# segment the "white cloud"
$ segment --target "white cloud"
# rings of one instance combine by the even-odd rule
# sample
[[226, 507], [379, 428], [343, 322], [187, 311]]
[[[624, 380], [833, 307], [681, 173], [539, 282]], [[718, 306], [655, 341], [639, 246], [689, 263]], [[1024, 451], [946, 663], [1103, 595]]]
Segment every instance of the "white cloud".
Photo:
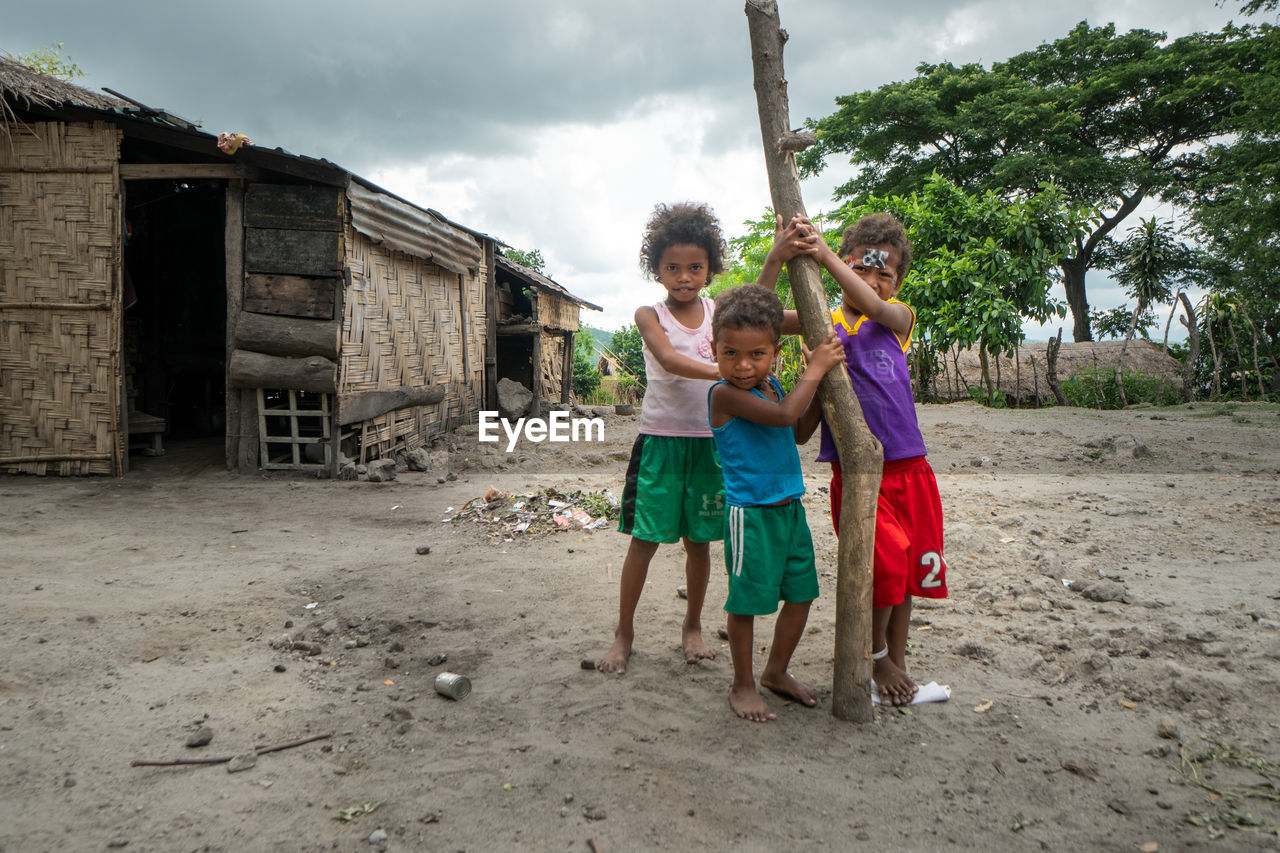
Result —
[[715, 121], [715, 110], [690, 98], [661, 98], [621, 120], [597, 125], [567, 124], [539, 128], [526, 140], [525, 153], [486, 157], [455, 155], [428, 158], [418, 165], [374, 170], [368, 177], [380, 186], [521, 249], [541, 249], [551, 276], [578, 296], [606, 307], [603, 315], [589, 314], [586, 322], [611, 329], [630, 322], [636, 307], [659, 300], [661, 288], [644, 278], [637, 261], [643, 227], [655, 204], [688, 200], [707, 201], [718, 214], [728, 237], [740, 232], [743, 220], [756, 217], [770, 203], [760, 149], [733, 149], [707, 160], [702, 153], [702, 128]]
[[[335, 0], [231, 0], [217, 4], [45, 0], [5, 8], [5, 49], [19, 54], [57, 41], [91, 75], [81, 83], [115, 89], [205, 123], [207, 129], [244, 131], [260, 145], [333, 160], [398, 194], [524, 249], [540, 248], [554, 277], [570, 290], [607, 308], [591, 322], [611, 328], [630, 321], [634, 308], [662, 294], [640, 274], [636, 258], [643, 224], [655, 203], [694, 199], [712, 204], [731, 236], [769, 203], [752, 86], [746, 23], [741, 3], [652, 0], [643, 4], [572, 0], [431, 4], [377, 0], [355, 16]], [[918, 62], [991, 63], [1065, 35], [1078, 20], [1182, 33], [1219, 28], [1238, 13], [1237, 2], [1219, 8], [1210, 0], [1087, 0], [1075, 5], [1003, 0], [918, 0], [888, 12], [852, 11], [845, 0], [783, 1], [782, 22], [790, 35], [785, 56], [793, 123], [831, 113], [835, 97], [911, 77]], [[852, 176], [852, 167], [835, 160], [803, 189], [810, 212], [831, 208], [830, 190]], [[1090, 289], [1091, 305], [1112, 308], [1106, 288]]]

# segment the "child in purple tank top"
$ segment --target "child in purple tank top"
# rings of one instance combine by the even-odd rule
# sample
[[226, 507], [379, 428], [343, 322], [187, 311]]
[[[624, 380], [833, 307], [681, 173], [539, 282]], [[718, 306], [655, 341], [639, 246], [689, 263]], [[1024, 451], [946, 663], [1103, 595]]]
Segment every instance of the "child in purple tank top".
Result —
[[[772, 287], [783, 262], [801, 253], [810, 254], [830, 272], [843, 291], [842, 305], [832, 312], [833, 325], [846, 353], [846, 367], [870, 431], [884, 446], [884, 466], [877, 506], [873, 582], [873, 674], [880, 701], [897, 705], [910, 703], [919, 688], [906, 671], [905, 653], [913, 595], [942, 599], [947, 595], [940, 496], [918, 425], [905, 355], [915, 322], [914, 311], [895, 297], [910, 266], [912, 245], [900, 221], [887, 214], [873, 214], [845, 229], [839, 253], [833, 252], [806, 218], [796, 217], [785, 230], [778, 221], [778, 232], [761, 276], [761, 283]], [[833, 475], [830, 492], [833, 519], [838, 535], [842, 479], [839, 460], [827, 426], [823, 423], [819, 460], [831, 462]], [[821, 411], [816, 402], [797, 426], [797, 441], [805, 441], [819, 422]], [[790, 311], [783, 332], [799, 332], [798, 321]]]

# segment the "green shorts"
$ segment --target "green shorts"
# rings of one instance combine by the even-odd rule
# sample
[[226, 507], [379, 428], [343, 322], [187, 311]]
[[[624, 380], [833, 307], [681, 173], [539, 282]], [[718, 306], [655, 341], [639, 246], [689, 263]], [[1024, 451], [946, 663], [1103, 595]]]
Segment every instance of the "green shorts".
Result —
[[723, 538], [724, 498], [723, 478], [713, 438], [648, 435], [642, 433], [637, 436], [632, 452], [623, 493], [619, 531], [649, 542], [674, 543], [685, 537], [693, 542], [710, 542]]
[[729, 593], [724, 609], [733, 615], [772, 615], [778, 608], [778, 602], [803, 603], [816, 599], [819, 593], [812, 537], [802, 502], [797, 498], [782, 506], [728, 507], [725, 516], [725, 556]]

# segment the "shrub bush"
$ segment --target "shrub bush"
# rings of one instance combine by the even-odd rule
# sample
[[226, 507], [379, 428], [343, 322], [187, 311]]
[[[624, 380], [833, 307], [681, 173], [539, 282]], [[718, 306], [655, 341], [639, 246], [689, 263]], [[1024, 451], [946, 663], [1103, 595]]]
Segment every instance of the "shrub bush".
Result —
[[[1161, 380], [1143, 372], [1129, 369], [1118, 371], [1112, 368], [1098, 367], [1087, 367], [1061, 383], [1063, 393], [1070, 405], [1081, 407], [1113, 410], [1123, 408], [1125, 404], [1148, 403], [1155, 405], [1170, 404], [1180, 399], [1180, 385], [1174, 385], [1166, 381], [1162, 394]], [[1123, 397], [1119, 391], [1123, 382]]]

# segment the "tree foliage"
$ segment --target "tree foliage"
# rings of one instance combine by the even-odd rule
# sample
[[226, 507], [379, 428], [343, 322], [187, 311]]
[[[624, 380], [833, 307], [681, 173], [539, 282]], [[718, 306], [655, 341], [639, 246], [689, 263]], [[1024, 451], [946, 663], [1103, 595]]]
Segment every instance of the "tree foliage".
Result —
[[994, 191], [1009, 199], [1034, 196], [1051, 179], [1077, 208], [1093, 208], [1102, 212], [1059, 259], [1079, 341], [1090, 338], [1084, 272], [1094, 267], [1099, 244], [1148, 197], [1171, 198], [1207, 174], [1210, 144], [1228, 145], [1231, 136], [1259, 120], [1259, 107], [1245, 93], [1263, 82], [1250, 78], [1267, 72], [1277, 47], [1276, 27], [1227, 27], [1217, 33], [1195, 33], [1169, 42], [1162, 33], [1139, 29], [1118, 35], [1113, 26], [1091, 27], [1083, 21], [1064, 37], [985, 68], [980, 64], [922, 63], [915, 78], [838, 98], [836, 113], [808, 124], [818, 133], [818, 144], [799, 158], [805, 174], [820, 171], [829, 156], [844, 155], [862, 171], [836, 191], [838, 199], [914, 192], [935, 172], [970, 192]]
[[1128, 291], [1136, 303], [1125, 338], [1127, 344], [1139, 323], [1145, 323], [1150, 315], [1148, 310], [1151, 306], [1171, 301], [1175, 287], [1187, 281], [1197, 269], [1194, 252], [1174, 236], [1172, 224], [1150, 216], [1129, 231], [1127, 237], [1116, 249], [1115, 280]]
[[[1241, 4], [1240, 13], [1247, 15], [1252, 15], [1258, 12], [1269, 12], [1276, 11], [1278, 5], [1280, 5], [1280, 0], [1246, 0]], [[1221, 5], [1221, 1], [1217, 5]]]
[[597, 367], [594, 342], [588, 333], [582, 331], [574, 337], [574, 351], [572, 365], [572, 390], [580, 399], [594, 395], [599, 389], [602, 377]]
[[540, 250], [536, 249], [525, 251], [508, 247], [502, 250], [503, 255], [514, 262], [543, 275], [549, 275], [545, 270], [545, 260]]
[[623, 368], [629, 373], [637, 377], [642, 384], [648, 384], [643, 355], [643, 339], [637, 326], [633, 325], [628, 325], [614, 333], [610, 343], [610, 349], [620, 361]]
[[1150, 329], [1159, 322], [1152, 311], [1148, 310], [1139, 315], [1123, 305], [1108, 310], [1091, 312], [1090, 321], [1092, 330], [1097, 340], [1124, 338], [1135, 333], [1144, 340], [1150, 341]]
[[[916, 310], [916, 382], [923, 387], [936, 358], [953, 346], [967, 347], [977, 344], [987, 353], [1009, 352], [1024, 340], [1023, 319], [1042, 321], [1065, 315], [1065, 307], [1049, 295], [1057, 275], [1056, 260], [1088, 222], [1088, 212], [1071, 208], [1062, 190], [1049, 181], [1027, 198], [1007, 200], [994, 190], [970, 194], [940, 175], [934, 175], [916, 192], [848, 203], [828, 217], [831, 227], [822, 233], [831, 246], [838, 245], [844, 228], [868, 213], [889, 212], [901, 219], [913, 243], [915, 259], [898, 296]], [[736, 263], [721, 279], [752, 281], [757, 277], [773, 237], [774, 217], [772, 213], [749, 223], [750, 233], [733, 241]], [[839, 303], [840, 289], [824, 271], [823, 280], [831, 306]], [[786, 302], [790, 292], [784, 280], [779, 289]]]
[[45, 74], [70, 82], [81, 77], [85, 76], [85, 72], [67, 56], [62, 54], [63, 42], [59, 42], [16, 56], [19, 62]]

